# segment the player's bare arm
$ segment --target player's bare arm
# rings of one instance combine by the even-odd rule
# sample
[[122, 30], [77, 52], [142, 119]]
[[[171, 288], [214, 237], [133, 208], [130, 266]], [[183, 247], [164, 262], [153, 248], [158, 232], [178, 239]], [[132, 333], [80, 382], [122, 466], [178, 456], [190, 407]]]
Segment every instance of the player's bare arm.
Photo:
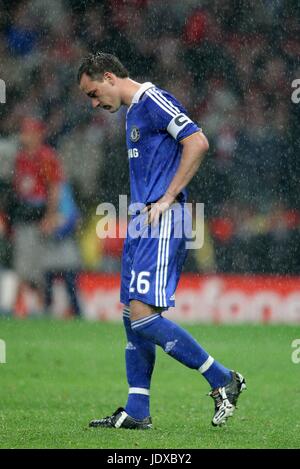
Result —
[[209, 148], [209, 144], [207, 139], [203, 132], [199, 131], [184, 139], [180, 142], [183, 146], [183, 150], [179, 167], [164, 196], [149, 208], [148, 219], [148, 223], [153, 223], [154, 225], [158, 223], [160, 215], [169, 208], [183, 188], [187, 186], [198, 170], [205, 155]]

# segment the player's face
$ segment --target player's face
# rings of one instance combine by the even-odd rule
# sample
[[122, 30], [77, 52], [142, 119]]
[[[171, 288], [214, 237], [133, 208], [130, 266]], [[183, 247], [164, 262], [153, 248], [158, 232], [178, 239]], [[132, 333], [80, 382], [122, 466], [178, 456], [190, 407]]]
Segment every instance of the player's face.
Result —
[[94, 108], [100, 108], [108, 111], [111, 113], [118, 111], [121, 105], [121, 100], [118, 87], [117, 82], [114, 75], [110, 73], [105, 73], [102, 81], [96, 80], [91, 79], [88, 75], [84, 74], [83, 75], [80, 82], [80, 89], [89, 96], [92, 100], [92, 104]]

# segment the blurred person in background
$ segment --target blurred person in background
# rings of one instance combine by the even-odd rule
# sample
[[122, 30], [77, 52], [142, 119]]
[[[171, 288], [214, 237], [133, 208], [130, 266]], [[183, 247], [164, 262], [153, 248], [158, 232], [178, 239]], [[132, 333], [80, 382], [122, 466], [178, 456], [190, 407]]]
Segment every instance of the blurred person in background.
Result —
[[81, 261], [75, 236], [80, 218], [80, 213], [74, 198], [71, 186], [66, 182], [62, 182], [60, 186], [57, 212], [50, 222], [42, 220], [40, 228], [45, 238], [44, 243], [44, 254], [42, 264], [43, 270], [45, 277], [45, 306], [47, 312], [51, 312], [53, 303], [53, 284], [56, 279], [60, 279], [64, 280], [70, 304], [70, 315], [81, 316], [81, 312], [77, 294], [77, 274], [81, 267]]
[[[33, 312], [43, 309], [43, 299], [44, 277], [46, 274], [46, 306], [50, 307], [51, 295], [51, 283], [54, 271], [64, 272], [79, 266], [78, 256], [73, 241], [70, 245], [68, 235], [72, 234], [78, 218], [78, 213], [69, 188], [65, 180], [62, 167], [55, 151], [48, 145], [44, 144], [45, 125], [39, 118], [25, 117], [21, 125], [20, 140], [21, 148], [16, 156], [13, 182], [14, 192], [14, 199], [11, 210], [11, 215], [14, 231], [14, 249], [13, 264], [20, 280], [19, 294], [18, 299], [22, 301], [22, 294], [29, 288], [36, 291], [36, 304], [32, 306]], [[66, 277], [67, 287], [75, 314], [79, 314], [78, 300], [74, 300], [75, 290], [75, 278], [74, 274]], [[54, 261], [59, 257], [59, 263]]]
[[20, 279], [19, 300], [28, 287], [37, 291], [39, 295], [39, 301], [35, 308], [42, 309], [42, 291], [43, 273], [42, 269], [43, 245], [42, 230], [51, 225], [58, 209], [59, 185], [63, 180], [63, 173], [57, 156], [53, 149], [44, 144], [45, 125], [41, 120], [27, 116], [21, 123], [20, 140], [21, 147], [16, 156], [13, 183], [15, 195], [12, 211], [12, 219], [14, 230], [14, 248], [13, 265]]

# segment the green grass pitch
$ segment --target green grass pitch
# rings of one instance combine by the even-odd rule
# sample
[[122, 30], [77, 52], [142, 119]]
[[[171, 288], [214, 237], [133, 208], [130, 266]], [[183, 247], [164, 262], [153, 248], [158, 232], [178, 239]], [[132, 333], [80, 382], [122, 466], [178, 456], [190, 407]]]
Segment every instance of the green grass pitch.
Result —
[[19, 320], [4, 317], [0, 321], [0, 338], [6, 341], [7, 364], [0, 364], [0, 448], [128, 448], [132, 449], [157, 448], [300, 448], [300, 364], [293, 364], [291, 358], [292, 351], [291, 344], [295, 338], [300, 338], [300, 328], [295, 326], [208, 326], [196, 325], [186, 327], [214, 357], [226, 365], [243, 373], [247, 380], [248, 389], [241, 395], [238, 408], [233, 418], [229, 420], [225, 428], [213, 428], [210, 422], [213, 410], [213, 401], [207, 394], [209, 387], [205, 380], [196, 372], [186, 368], [159, 350], [152, 382], [151, 397], [151, 411], [154, 428], [145, 432], [110, 429], [88, 429], [89, 419], [108, 415], [119, 406], [125, 404], [127, 392], [124, 359], [125, 338], [121, 324], [115, 324], [83, 321], [39, 319]]

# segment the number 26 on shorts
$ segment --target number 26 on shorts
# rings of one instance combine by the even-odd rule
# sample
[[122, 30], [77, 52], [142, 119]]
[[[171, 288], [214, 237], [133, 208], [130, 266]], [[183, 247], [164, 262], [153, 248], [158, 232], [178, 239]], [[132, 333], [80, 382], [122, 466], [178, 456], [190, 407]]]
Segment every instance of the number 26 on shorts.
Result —
[[150, 276], [150, 272], [144, 271], [143, 271], [139, 273], [138, 272], [137, 279], [136, 278], [136, 273], [133, 269], [131, 272], [131, 278], [129, 290], [131, 294], [132, 293], [135, 292], [134, 284], [136, 279], [136, 286], [137, 292], [141, 294], [145, 294], [149, 291], [150, 287], [150, 283], [148, 279]]

